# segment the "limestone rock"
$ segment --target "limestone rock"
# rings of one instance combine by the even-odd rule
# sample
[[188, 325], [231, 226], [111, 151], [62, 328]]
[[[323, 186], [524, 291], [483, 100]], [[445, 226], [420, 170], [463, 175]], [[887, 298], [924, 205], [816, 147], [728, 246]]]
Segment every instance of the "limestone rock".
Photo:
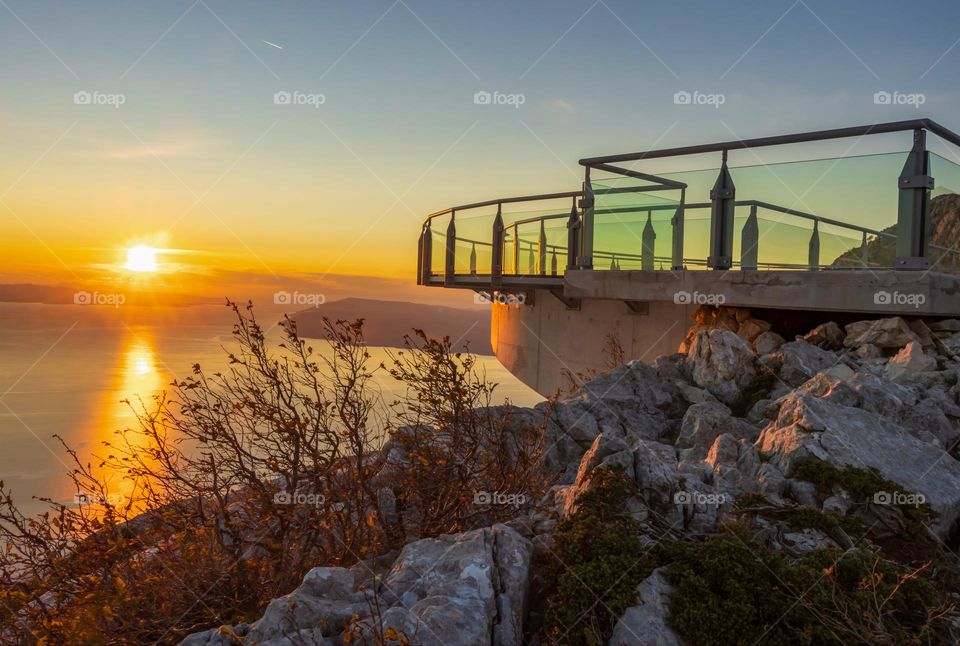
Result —
[[766, 427], [757, 442], [757, 449], [788, 475], [798, 460], [810, 458], [824, 461], [837, 467], [876, 468], [882, 476], [907, 490], [922, 494], [940, 516], [939, 530], [946, 531], [960, 513], [960, 464], [941, 448], [913, 437], [907, 430], [889, 419], [862, 409], [826, 401], [807, 394], [790, 395], [782, 406], [777, 420]]
[[365, 617], [371, 613], [365, 594], [356, 590], [354, 573], [345, 568], [318, 567], [311, 570], [306, 574], [300, 586], [289, 594], [271, 601], [260, 620], [254, 623], [247, 639], [249, 643], [260, 643], [292, 636], [304, 629], [318, 629], [325, 637], [342, 632], [354, 616]]
[[698, 333], [691, 346], [688, 355], [693, 380], [699, 386], [709, 391], [723, 402], [729, 405], [739, 403], [756, 384], [758, 378], [754, 363], [754, 354], [750, 345], [740, 337], [730, 331], [717, 329]]
[[404, 547], [390, 573], [384, 581], [385, 599], [392, 606], [383, 616], [382, 625], [384, 630], [391, 627], [410, 635], [416, 634], [416, 643], [432, 646], [465, 646], [484, 643], [519, 645], [522, 641], [522, 624], [526, 606], [527, 585], [533, 544], [514, 530], [502, 524], [493, 527], [417, 541]]
[[912, 340], [904, 346], [887, 364], [885, 372], [888, 379], [893, 380], [906, 373], [913, 373], [931, 371], [936, 369], [937, 365], [936, 359], [926, 354], [923, 349], [921, 343]]
[[827, 350], [838, 350], [842, 348], [846, 336], [837, 324], [831, 321], [817, 326], [802, 338], [811, 344]]
[[676, 590], [665, 577], [663, 568], [658, 568], [637, 587], [637, 604], [628, 608], [615, 626], [609, 644], [611, 646], [629, 646], [642, 644], [646, 646], [681, 646], [682, 642], [668, 624], [670, 595]]
[[747, 421], [732, 416], [730, 409], [721, 403], [703, 403], [690, 406], [684, 416], [676, 445], [680, 449], [696, 449], [701, 458], [714, 442], [717, 437], [722, 434], [729, 434], [735, 437], [747, 439], [751, 442], [755, 441], [760, 431]]
[[840, 360], [836, 354], [822, 349], [803, 340], [799, 339], [782, 345], [776, 352], [761, 357], [759, 364], [761, 369], [773, 375], [781, 382], [790, 387], [795, 387], [800, 385], [822, 370], [826, 370], [836, 365]]
[[777, 333], [770, 331], [766, 331], [757, 336], [753, 343], [755, 351], [758, 355], [762, 355], [770, 353], [776, 350], [785, 343], [785, 339]]
[[738, 335], [750, 343], [752, 343], [757, 337], [771, 329], [771, 324], [763, 320], [748, 318], [741, 322], [737, 330]]
[[845, 327], [847, 336], [844, 341], [844, 346], [850, 348], [857, 348], [865, 344], [872, 344], [882, 349], [898, 349], [912, 341], [920, 341], [917, 336], [903, 319], [899, 317], [893, 317], [884, 319], [861, 321], [849, 324]]

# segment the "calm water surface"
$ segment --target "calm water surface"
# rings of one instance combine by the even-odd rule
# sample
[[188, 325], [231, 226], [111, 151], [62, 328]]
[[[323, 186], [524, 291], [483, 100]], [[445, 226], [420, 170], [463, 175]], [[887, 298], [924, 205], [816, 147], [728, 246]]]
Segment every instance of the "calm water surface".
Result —
[[[59, 435], [85, 459], [98, 463], [93, 456], [105, 454], [101, 442], [112, 438], [116, 430], [135, 426], [135, 416], [123, 399], [150, 401], [152, 396], [165, 390], [174, 378], [187, 376], [194, 362], [211, 371], [227, 366], [222, 346], [231, 342], [231, 317], [226, 308], [217, 306], [141, 311], [117, 311], [107, 308], [62, 305], [0, 304], [0, 479], [12, 490], [18, 503], [28, 514], [43, 510], [44, 504], [30, 499], [36, 495], [72, 503], [74, 490], [64, 474], [71, 466], [68, 456], [52, 435]], [[498, 383], [497, 395], [519, 405], [530, 405], [543, 399], [507, 372], [492, 356], [480, 358], [490, 380]], [[400, 392], [399, 385], [386, 375], [377, 379], [387, 401]], [[372, 360], [376, 366], [386, 357], [384, 348], [371, 348]], [[280, 316], [260, 313], [259, 320], [272, 322]]]

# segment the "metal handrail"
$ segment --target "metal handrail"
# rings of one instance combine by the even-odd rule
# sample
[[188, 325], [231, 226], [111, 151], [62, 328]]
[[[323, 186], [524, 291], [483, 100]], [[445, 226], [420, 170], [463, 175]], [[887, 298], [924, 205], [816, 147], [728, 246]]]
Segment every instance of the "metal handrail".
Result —
[[917, 119], [860, 126], [739, 140], [630, 153], [584, 158], [578, 161], [580, 165], [588, 167], [597, 167], [614, 163], [715, 152], [819, 141], [842, 138], [859, 137], [871, 134], [881, 134], [926, 129], [954, 145], [960, 146], [960, 136], [930, 119]]
[[[585, 168], [583, 190], [493, 199], [452, 207], [428, 215], [423, 224], [418, 261], [420, 279], [430, 279], [432, 246], [431, 221], [448, 214], [444, 282], [450, 284], [457, 272], [456, 247], [462, 243], [492, 247], [491, 284], [496, 289], [503, 271], [504, 243], [511, 236], [515, 255], [521, 247], [525, 252], [537, 252], [541, 275], [547, 253], [553, 255], [554, 265], [559, 251], [567, 257], [567, 268], [593, 268], [593, 258], [641, 260], [645, 269], [653, 269], [653, 263], [669, 260], [674, 269], [703, 264], [713, 269], [774, 267], [819, 269], [825, 267], [820, 264], [820, 224], [860, 235], [861, 262], [868, 263], [868, 237], [897, 240], [895, 269], [921, 269], [929, 265], [930, 252], [960, 254], [960, 250], [927, 243], [923, 238], [928, 222], [927, 190], [933, 187], [925, 136], [928, 131], [959, 147], [960, 136], [928, 118], [901, 121], [588, 158], [578, 160]], [[736, 200], [735, 184], [727, 166], [728, 151], [810, 142], [913, 130], [913, 145], [899, 179], [900, 196], [896, 231], [884, 231], [759, 200]], [[686, 204], [687, 183], [613, 165], [617, 163], [721, 151], [722, 163], [708, 202]], [[757, 257], [759, 209], [803, 219], [813, 223], [808, 245], [809, 263], [763, 262]], [[620, 213], [641, 213], [648, 212], [642, 240], [643, 254], [625, 253], [594, 249], [595, 217]], [[684, 213], [710, 208], [710, 241], [707, 259], [691, 259], [684, 256]], [[496, 218], [492, 222], [490, 242], [456, 236], [456, 220], [461, 211], [497, 206]], [[661, 204], [601, 207], [596, 204], [595, 196], [626, 193], [643, 193], [679, 189], [679, 201]], [[570, 213], [549, 212], [504, 224], [503, 205], [574, 198]], [[653, 212], [672, 211], [672, 255], [668, 258], [654, 254], [656, 234], [650, 217]], [[547, 243], [543, 222], [566, 218], [567, 245]], [[750, 207], [750, 216], [741, 230], [741, 258], [733, 258], [734, 219], [737, 207]], [[636, 180], [633, 185], [602, 185], [591, 180], [591, 170], [611, 173]], [[519, 227], [540, 222], [540, 232], [529, 239], [520, 238]], [[476, 273], [475, 249], [471, 253], [471, 272]], [[827, 235], [847, 239], [841, 232], [832, 231]], [[859, 248], [851, 239], [850, 251]]]

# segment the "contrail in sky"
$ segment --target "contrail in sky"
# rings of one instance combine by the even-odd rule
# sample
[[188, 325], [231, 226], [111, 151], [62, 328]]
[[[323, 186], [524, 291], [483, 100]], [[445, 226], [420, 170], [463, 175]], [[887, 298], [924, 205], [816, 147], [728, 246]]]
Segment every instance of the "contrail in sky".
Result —
[[261, 39], [261, 43], [262, 42], [268, 45], [276, 48], [281, 50], [285, 49], [283, 47], [274, 43], [264, 40]]

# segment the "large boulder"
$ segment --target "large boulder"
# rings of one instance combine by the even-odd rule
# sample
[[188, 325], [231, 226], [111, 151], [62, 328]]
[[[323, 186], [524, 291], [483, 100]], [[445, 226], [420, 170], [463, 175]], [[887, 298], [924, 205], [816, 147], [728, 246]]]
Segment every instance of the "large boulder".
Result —
[[[379, 581], [368, 576], [371, 567], [365, 562], [351, 568], [320, 567], [310, 570], [299, 587], [289, 594], [271, 601], [262, 617], [251, 626], [223, 627], [189, 635], [182, 643], [186, 646], [224, 646], [242, 644], [262, 646], [293, 646], [304, 644], [344, 643], [347, 629], [355, 643], [392, 628], [396, 633], [424, 646], [473, 646], [477, 644], [501, 644], [512, 646], [521, 644], [533, 545], [516, 530], [503, 524], [491, 527], [409, 543], [401, 550], [388, 574]], [[371, 616], [374, 606], [380, 609], [379, 617]]]
[[831, 321], [817, 326], [802, 338], [807, 342], [827, 350], [838, 350], [842, 349], [845, 336], [844, 332], [840, 328], [835, 322]]
[[631, 646], [635, 645], [654, 646], [679, 646], [683, 643], [668, 624], [670, 594], [675, 593], [675, 587], [664, 577], [664, 568], [657, 568], [637, 588], [637, 604], [628, 608], [617, 622], [609, 642], [609, 646]]
[[306, 574], [300, 586], [289, 594], [275, 599], [268, 605], [262, 618], [255, 623], [244, 643], [267, 643], [296, 635], [302, 630], [313, 629], [326, 636], [340, 634], [355, 617], [367, 617], [370, 613], [370, 605], [364, 592], [358, 591], [355, 573], [349, 569], [334, 567], [319, 567], [311, 570]]
[[847, 336], [844, 340], [844, 346], [848, 348], [857, 348], [866, 344], [871, 344], [879, 348], [891, 350], [901, 348], [909, 342], [920, 340], [907, 323], [901, 317], [893, 317], [884, 319], [861, 321], [849, 324], [845, 328]]
[[704, 456], [719, 435], [727, 433], [738, 438], [747, 439], [751, 442], [755, 441], [759, 433], [759, 429], [744, 419], [734, 417], [728, 407], [718, 402], [707, 402], [690, 406], [684, 416], [676, 443], [677, 447], [683, 449], [693, 449], [700, 458]]
[[757, 382], [758, 378], [754, 362], [755, 357], [752, 347], [743, 338], [725, 328], [698, 332], [691, 345], [688, 354], [688, 360], [694, 382], [711, 393], [724, 403], [730, 405], [736, 405], [746, 398]]
[[782, 345], [773, 353], [763, 356], [758, 362], [762, 370], [772, 375], [784, 385], [791, 387], [799, 386], [819, 372], [833, 367], [838, 364], [840, 360], [837, 355], [805, 341], [799, 339]]
[[935, 358], [925, 353], [921, 344], [915, 341], [910, 341], [887, 363], [885, 370], [888, 379], [894, 379], [908, 373], [926, 372], [936, 370], [937, 362]]
[[533, 544], [513, 529], [504, 525], [496, 525], [492, 527], [417, 541], [404, 547], [392, 569], [383, 582], [384, 600], [389, 607], [382, 617], [382, 630], [392, 628], [411, 637], [416, 636], [414, 642], [426, 646], [471, 646], [477, 644], [501, 644], [508, 646], [521, 644]]
[[907, 490], [922, 494], [940, 516], [940, 532], [948, 531], [960, 511], [960, 463], [935, 444], [917, 439], [908, 430], [884, 416], [859, 408], [825, 400], [806, 393], [796, 393], [788, 396], [782, 404], [778, 418], [764, 429], [757, 442], [757, 449], [788, 476], [796, 464], [801, 459], [821, 460], [837, 467], [876, 468], [882, 476]]

